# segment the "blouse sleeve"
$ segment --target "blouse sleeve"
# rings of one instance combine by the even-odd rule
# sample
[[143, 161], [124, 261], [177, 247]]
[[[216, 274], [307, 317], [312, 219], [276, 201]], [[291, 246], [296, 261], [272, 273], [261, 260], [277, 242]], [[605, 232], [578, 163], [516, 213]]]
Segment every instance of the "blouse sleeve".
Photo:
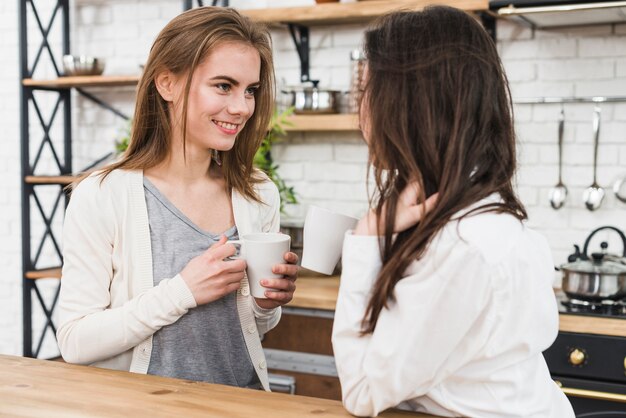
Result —
[[174, 322], [196, 304], [192, 294], [179, 275], [171, 279], [163, 280], [159, 285], [140, 294], [118, 307], [112, 308], [110, 288], [113, 277], [113, 248], [117, 232], [115, 210], [111, 198], [98, 177], [88, 177], [74, 191], [66, 212], [63, 231], [63, 250], [64, 262], [59, 303], [59, 326], [57, 336], [60, 350], [65, 360], [72, 363], [88, 364], [112, 357], [136, 346], [162, 327]]
[[375, 280], [381, 268], [377, 237], [354, 236], [348, 233], [345, 238], [342, 263], [343, 269], [333, 329], [332, 340], [337, 368], [342, 388], [344, 407], [353, 414], [361, 416], [375, 416], [382, 411], [424, 394], [466, 363], [487, 339], [485, 321], [489, 296], [489, 268], [479, 253], [465, 248], [438, 256], [435, 264], [421, 259], [419, 271], [409, 271], [395, 286], [395, 301], [381, 311], [374, 333], [360, 336], [361, 324]]

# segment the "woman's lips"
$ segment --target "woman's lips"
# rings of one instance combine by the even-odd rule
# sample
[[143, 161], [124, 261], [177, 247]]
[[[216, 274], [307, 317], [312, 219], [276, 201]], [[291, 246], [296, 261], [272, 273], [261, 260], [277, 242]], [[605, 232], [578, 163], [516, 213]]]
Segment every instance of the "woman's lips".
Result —
[[221, 121], [213, 120], [213, 123], [222, 131], [228, 134], [236, 134], [240, 125], [241, 124], [237, 124], [226, 122]]

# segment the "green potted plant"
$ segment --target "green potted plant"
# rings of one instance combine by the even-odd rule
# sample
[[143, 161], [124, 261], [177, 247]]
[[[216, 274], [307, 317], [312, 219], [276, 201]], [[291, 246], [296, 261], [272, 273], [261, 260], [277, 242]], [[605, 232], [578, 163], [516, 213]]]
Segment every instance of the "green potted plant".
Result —
[[[292, 125], [288, 118], [293, 113], [293, 106], [281, 112], [274, 110], [267, 133], [255, 155], [254, 160], [254, 165], [265, 172], [268, 176], [277, 186], [281, 197], [281, 212], [283, 212], [285, 204], [294, 204], [298, 203], [296, 194], [293, 187], [289, 187], [281, 177], [278, 172], [279, 167], [273, 160], [271, 154], [271, 149], [274, 143], [281, 140], [286, 134], [284, 127]], [[128, 146], [130, 138], [130, 121], [123, 134], [115, 144], [116, 151], [120, 154], [124, 152]]]

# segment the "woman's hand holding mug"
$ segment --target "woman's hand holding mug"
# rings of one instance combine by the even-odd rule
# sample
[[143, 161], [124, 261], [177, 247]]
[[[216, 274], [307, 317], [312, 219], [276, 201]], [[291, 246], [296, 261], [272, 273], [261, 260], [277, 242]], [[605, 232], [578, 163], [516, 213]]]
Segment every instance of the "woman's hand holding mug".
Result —
[[287, 264], [278, 264], [272, 267], [272, 272], [275, 274], [283, 275], [283, 278], [261, 279], [260, 284], [269, 289], [264, 292], [266, 299], [254, 298], [257, 305], [264, 309], [272, 309], [289, 303], [292, 299], [296, 288], [295, 281], [297, 280], [298, 270], [297, 261], [298, 263], [298, 255], [292, 252], [288, 252], [284, 254], [284, 258]]
[[230, 260], [229, 257], [235, 254], [236, 250], [233, 245], [228, 245], [226, 236], [221, 236], [218, 242], [213, 245], [203, 253], [189, 261], [180, 274], [192, 293], [198, 305], [206, 304], [219, 299], [239, 289], [241, 280], [243, 279], [246, 266], [245, 260], [239, 259]]

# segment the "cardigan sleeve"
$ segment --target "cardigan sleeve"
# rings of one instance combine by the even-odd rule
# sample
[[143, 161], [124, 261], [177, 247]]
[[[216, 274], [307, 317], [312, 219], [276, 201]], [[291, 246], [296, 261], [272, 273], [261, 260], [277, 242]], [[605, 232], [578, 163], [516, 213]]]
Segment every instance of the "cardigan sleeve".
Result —
[[391, 301], [380, 313], [374, 333], [360, 336], [361, 324], [371, 294], [371, 290], [381, 268], [377, 237], [355, 236], [347, 233], [344, 244], [342, 264], [343, 268], [332, 336], [333, 349], [342, 388], [344, 407], [357, 416], [375, 416], [382, 411], [424, 394], [464, 364], [486, 341], [485, 321], [480, 319], [485, 314], [489, 296], [489, 271], [481, 255], [465, 249], [458, 249], [447, 257], [437, 257], [443, 261], [429, 272], [424, 267], [417, 272], [409, 270], [394, 288], [395, 302]]
[[140, 294], [120, 306], [112, 308], [110, 289], [114, 275], [113, 248], [119, 230], [111, 193], [105, 182], [101, 183], [99, 177], [91, 176], [80, 183], [73, 193], [66, 212], [63, 230], [63, 251], [64, 261], [58, 310], [60, 316], [57, 337], [60, 350], [64, 359], [71, 363], [87, 364], [113, 357], [134, 347], [149, 337], [160, 328], [174, 322], [196, 304], [193, 296], [179, 275], [171, 279], [162, 281], [159, 285]]

